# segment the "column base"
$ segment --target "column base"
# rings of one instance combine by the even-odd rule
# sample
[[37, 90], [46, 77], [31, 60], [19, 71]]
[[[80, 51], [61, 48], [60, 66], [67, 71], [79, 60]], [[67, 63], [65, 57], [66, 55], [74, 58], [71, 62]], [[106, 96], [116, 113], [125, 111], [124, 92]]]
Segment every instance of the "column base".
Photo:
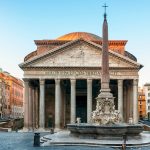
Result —
[[24, 129], [20, 131], [24, 132], [29, 132], [29, 128], [25, 127], [22, 128]]
[[22, 133], [23, 132], [34, 132], [34, 129], [33, 128], [29, 128], [23, 127]]
[[62, 130], [63, 129], [58, 128], [54, 128], [54, 132], [58, 132]]
[[34, 130], [34, 132], [46, 132], [46, 129], [41, 127], [39, 128]]

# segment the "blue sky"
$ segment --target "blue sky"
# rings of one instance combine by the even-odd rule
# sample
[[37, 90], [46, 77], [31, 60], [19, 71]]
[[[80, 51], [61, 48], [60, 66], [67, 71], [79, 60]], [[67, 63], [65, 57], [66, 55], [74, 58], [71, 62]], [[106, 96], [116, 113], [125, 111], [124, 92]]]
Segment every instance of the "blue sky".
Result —
[[150, 39], [150, 0], [0, 0], [0, 67], [9, 72], [13, 75], [22, 78], [23, 76], [23, 72], [18, 66], [23, 60], [26, 55], [31, 52], [35, 50], [34, 40], [49, 39], [54, 39], [60, 36], [70, 32], [81, 31], [90, 32], [96, 34], [100, 36], [102, 35], [103, 9], [101, 6], [106, 2], [109, 6], [107, 10], [108, 17], [109, 31], [109, 39], [120, 40], [128, 40], [128, 42], [125, 49], [137, 57], [139, 63], [143, 64], [145, 66], [139, 71], [140, 79], [139, 84], [141, 85], [146, 82], [150, 82], [150, 45], [149, 47]]

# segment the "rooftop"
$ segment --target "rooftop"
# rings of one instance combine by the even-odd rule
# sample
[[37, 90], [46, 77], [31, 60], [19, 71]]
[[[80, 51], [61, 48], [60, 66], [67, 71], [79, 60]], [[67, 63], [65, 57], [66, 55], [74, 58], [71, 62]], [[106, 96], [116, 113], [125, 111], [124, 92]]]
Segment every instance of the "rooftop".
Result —
[[86, 32], [71, 32], [73, 33], [69, 33], [62, 36], [56, 39], [59, 40], [71, 40], [69, 41], [74, 40], [81, 38], [82, 38], [89, 41], [93, 41], [102, 40], [102, 38], [94, 34]]

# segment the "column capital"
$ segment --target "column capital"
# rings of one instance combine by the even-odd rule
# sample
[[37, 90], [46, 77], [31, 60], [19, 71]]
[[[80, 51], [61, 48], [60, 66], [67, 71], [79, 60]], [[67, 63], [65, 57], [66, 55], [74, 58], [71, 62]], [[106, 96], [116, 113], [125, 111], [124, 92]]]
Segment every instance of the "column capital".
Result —
[[60, 84], [60, 79], [55, 79], [55, 84]]
[[24, 81], [23, 79], [24, 83], [24, 87], [29, 87], [30, 85], [30, 81], [25, 79]]
[[76, 79], [70, 79], [71, 84], [75, 84], [76, 83]]
[[40, 84], [40, 85], [44, 85], [45, 83], [45, 79], [40, 78], [39, 80]]
[[138, 79], [133, 79], [133, 86], [138, 86]]
[[118, 86], [122, 86], [123, 82], [123, 80], [122, 79], [118, 79]]
[[88, 83], [92, 83], [92, 79], [89, 79], [88, 77], [87, 82]]

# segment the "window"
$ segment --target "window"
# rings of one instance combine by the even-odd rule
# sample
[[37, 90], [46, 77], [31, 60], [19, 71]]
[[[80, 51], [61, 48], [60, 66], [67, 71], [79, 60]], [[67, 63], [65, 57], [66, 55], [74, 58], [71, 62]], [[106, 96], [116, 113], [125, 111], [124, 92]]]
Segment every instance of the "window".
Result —
[[148, 99], [148, 103], [150, 103], [150, 99]]
[[150, 91], [150, 87], [148, 87], [148, 91]]
[[148, 97], [150, 97], [150, 93], [148, 93]]
[[150, 110], [150, 106], [148, 106], [148, 110]]
[[142, 111], [140, 111], [140, 115], [142, 115]]

